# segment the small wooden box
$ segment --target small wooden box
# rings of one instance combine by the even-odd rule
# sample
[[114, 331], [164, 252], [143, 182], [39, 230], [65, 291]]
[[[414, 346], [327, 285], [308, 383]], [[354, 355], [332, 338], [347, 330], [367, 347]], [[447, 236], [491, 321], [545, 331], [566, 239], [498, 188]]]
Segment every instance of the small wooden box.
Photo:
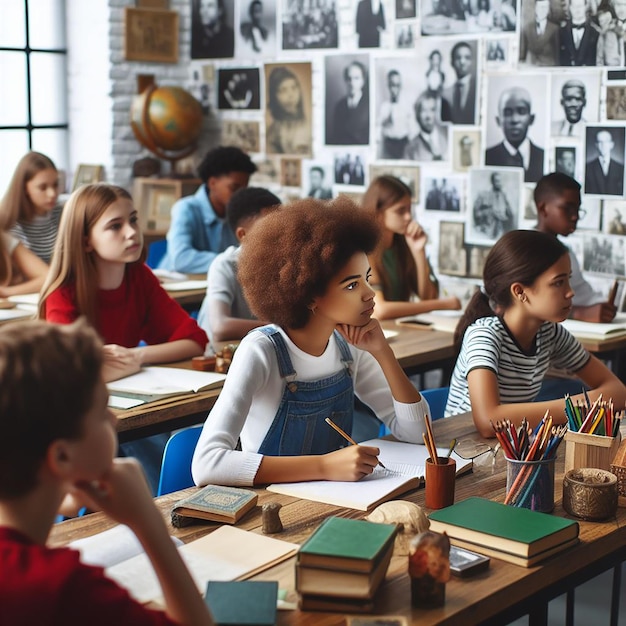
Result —
[[565, 464], [565, 473], [571, 469], [588, 468], [597, 468], [610, 471], [611, 463], [618, 449], [620, 440], [619, 437], [611, 437], [568, 431], [565, 436], [566, 445]]
[[616, 475], [617, 479], [618, 493], [618, 502], [620, 507], [626, 507], [626, 440], [621, 442], [618, 450], [611, 464], [611, 472]]

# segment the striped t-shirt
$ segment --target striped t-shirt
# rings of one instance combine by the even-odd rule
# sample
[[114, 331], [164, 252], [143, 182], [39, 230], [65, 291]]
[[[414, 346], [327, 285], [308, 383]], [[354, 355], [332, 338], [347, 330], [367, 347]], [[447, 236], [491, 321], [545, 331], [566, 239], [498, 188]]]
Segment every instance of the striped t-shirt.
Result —
[[59, 223], [63, 207], [61, 204], [45, 215], [36, 215], [31, 222], [20, 221], [9, 231], [22, 242], [28, 248], [45, 262], [49, 264], [51, 258], [58, 231]]
[[545, 374], [550, 367], [576, 372], [588, 362], [589, 355], [579, 342], [560, 324], [552, 322], [544, 322], [536, 335], [534, 348], [528, 353], [522, 350], [500, 317], [492, 317], [478, 318], [466, 331], [452, 377], [445, 415], [449, 416], [471, 411], [467, 377], [470, 371], [478, 368], [492, 370], [497, 376], [501, 404], [533, 401], [539, 393]]

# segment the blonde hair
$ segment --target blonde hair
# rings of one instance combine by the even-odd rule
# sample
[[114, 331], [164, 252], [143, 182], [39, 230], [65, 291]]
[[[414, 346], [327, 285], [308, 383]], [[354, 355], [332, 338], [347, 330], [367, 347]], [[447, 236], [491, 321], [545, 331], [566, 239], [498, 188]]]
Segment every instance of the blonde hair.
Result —
[[26, 190], [26, 184], [40, 172], [47, 169], [58, 170], [53, 162], [46, 156], [40, 153], [32, 151], [22, 157], [17, 165], [8, 187], [0, 203], [0, 230], [8, 232], [18, 221], [31, 222], [36, 213], [36, 209]]
[[96, 309], [95, 304], [98, 287], [98, 275], [95, 261], [96, 251], [88, 252], [86, 248], [87, 240], [94, 225], [111, 205], [121, 198], [131, 200], [130, 194], [124, 189], [118, 186], [100, 183], [83, 186], [71, 194], [63, 210], [56, 242], [47, 278], [42, 288], [39, 304], [38, 317], [46, 320], [46, 300], [57, 289], [70, 284], [74, 286], [76, 307], [80, 315], [85, 316], [89, 322], [97, 328]]

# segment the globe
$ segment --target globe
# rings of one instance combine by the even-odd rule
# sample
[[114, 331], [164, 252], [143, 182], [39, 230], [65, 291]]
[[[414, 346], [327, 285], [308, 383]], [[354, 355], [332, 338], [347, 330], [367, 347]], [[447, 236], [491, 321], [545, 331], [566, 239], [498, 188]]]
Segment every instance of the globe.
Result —
[[131, 127], [137, 139], [141, 144], [161, 158], [173, 161], [186, 157], [194, 151], [202, 126], [202, 111], [200, 103], [189, 93], [180, 87], [159, 87], [152, 85], [135, 97], [131, 106]]

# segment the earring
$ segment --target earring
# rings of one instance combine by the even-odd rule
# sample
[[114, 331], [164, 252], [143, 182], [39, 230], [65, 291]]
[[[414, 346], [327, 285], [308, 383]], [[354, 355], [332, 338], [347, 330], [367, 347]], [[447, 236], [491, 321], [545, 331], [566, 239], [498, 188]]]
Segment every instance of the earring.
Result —
[[527, 301], [528, 299], [526, 294], [524, 293], [523, 292], [520, 296], [520, 299], [522, 303], [528, 302]]

